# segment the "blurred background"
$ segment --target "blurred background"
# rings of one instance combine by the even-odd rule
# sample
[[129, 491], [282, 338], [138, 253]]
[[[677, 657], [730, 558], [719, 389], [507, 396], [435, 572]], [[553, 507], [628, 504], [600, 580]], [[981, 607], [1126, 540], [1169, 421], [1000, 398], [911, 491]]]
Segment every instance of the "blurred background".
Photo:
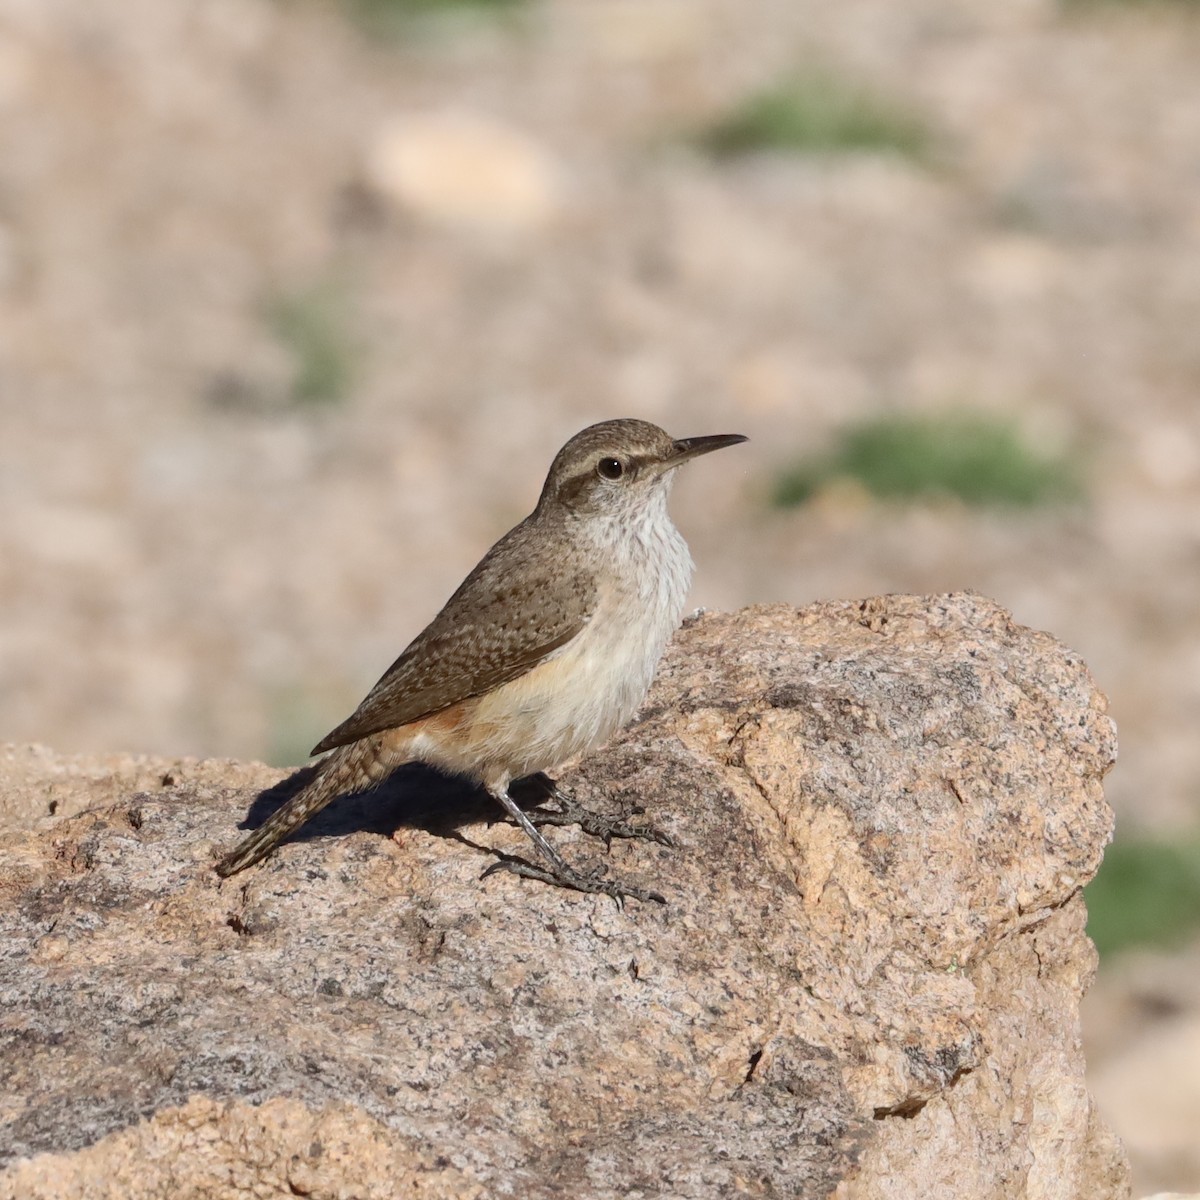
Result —
[[752, 443], [686, 471], [672, 505], [699, 566], [693, 601], [708, 607], [973, 588], [1081, 651], [1113, 703], [1123, 759], [1108, 781], [1120, 831], [1088, 900], [1103, 966], [1084, 1013], [1094, 1092], [1134, 1158], [1137, 1192], [1200, 1189], [1200, 22], [1197, 0], [758, 0], [121, 0], [0, 0], [0, 740], [45, 742], [58, 749], [256, 757], [288, 765], [342, 718], [496, 537], [531, 509], [553, 452], [585, 423], [617, 415], [653, 419], [677, 436], [742, 431]]

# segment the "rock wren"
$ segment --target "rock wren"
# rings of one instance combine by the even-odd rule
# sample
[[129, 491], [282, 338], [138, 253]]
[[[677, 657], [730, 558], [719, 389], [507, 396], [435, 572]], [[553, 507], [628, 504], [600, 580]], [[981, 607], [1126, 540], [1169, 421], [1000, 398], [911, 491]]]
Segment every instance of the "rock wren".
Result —
[[219, 875], [228, 876], [262, 860], [280, 840], [341, 794], [371, 788], [404, 762], [420, 761], [474, 781], [490, 793], [533, 841], [550, 868], [506, 860], [490, 867], [578, 890], [662, 901], [661, 895], [571, 868], [508, 793], [510, 782], [554, 767], [603, 743], [632, 717], [646, 695], [664, 646], [680, 621], [693, 567], [686, 544], [669, 517], [665, 503], [676, 468], [693, 457], [747, 440], [741, 434], [674, 439], [649, 422], [625, 419], [597, 423], [574, 436], [555, 456], [534, 512], [496, 543], [428, 626], [397, 659], [351, 716], [317, 744], [312, 754], [328, 752], [312, 781], [216, 865]]

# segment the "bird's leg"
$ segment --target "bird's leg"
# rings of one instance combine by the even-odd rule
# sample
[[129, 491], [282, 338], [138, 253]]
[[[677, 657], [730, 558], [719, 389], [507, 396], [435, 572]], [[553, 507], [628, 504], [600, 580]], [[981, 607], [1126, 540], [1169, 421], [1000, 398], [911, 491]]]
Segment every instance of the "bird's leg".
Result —
[[547, 862], [551, 864], [549, 869], [506, 858], [493, 864], [483, 874], [484, 878], [495, 872], [506, 871], [554, 885], [586, 893], [601, 893], [611, 896], [621, 908], [626, 896], [645, 902], [665, 903], [665, 899], [660, 893], [605, 879], [598, 873], [584, 873], [572, 867], [565, 861], [512, 798], [505, 787], [496, 787], [490, 792], [530, 838]]
[[[546, 825], [557, 826], [577, 825], [588, 835], [600, 838], [609, 846], [613, 838], [649, 840], [668, 847], [675, 847], [675, 842], [666, 832], [649, 823], [636, 824], [620, 818], [597, 814], [584, 807], [547, 775], [540, 773], [517, 782], [524, 788], [538, 788], [542, 794], [538, 802], [539, 807], [526, 811], [531, 823], [538, 827]], [[540, 807], [548, 800], [553, 800], [559, 807], [555, 810]], [[633, 810], [633, 815], [641, 815], [645, 810], [639, 806]]]

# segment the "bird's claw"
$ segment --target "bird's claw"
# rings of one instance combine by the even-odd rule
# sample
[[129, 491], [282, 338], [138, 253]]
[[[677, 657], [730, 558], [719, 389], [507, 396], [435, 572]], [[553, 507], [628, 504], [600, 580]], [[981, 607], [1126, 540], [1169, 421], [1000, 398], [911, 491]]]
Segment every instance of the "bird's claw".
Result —
[[[534, 826], [548, 825], [557, 826], [577, 825], [584, 833], [602, 839], [608, 848], [614, 838], [648, 840], [669, 848], [676, 848], [676, 841], [664, 831], [651, 824], [636, 824], [620, 818], [610, 817], [595, 813], [581, 806], [566, 794], [556, 788], [553, 796], [559, 807], [555, 809], [534, 809], [526, 812]], [[639, 807], [633, 811], [639, 813], [645, 810]]]

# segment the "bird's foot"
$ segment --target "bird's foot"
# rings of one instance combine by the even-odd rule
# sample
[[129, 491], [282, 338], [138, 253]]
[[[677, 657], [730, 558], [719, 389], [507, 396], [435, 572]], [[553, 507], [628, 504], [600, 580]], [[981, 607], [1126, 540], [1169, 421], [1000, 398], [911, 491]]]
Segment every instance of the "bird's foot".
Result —
[[[531, 777], [543, 791], [543, 797], [536, 808], [528, 809], [526, 814], [535, 826], [557, 826], [578, 825], [586, 834], [602, 839], [607, 847], [614, 838], [648, 840], [673, 849], [676, 844], [669, 834], [650, 823], [634, 823], [622, 817], [611, 817], [595, 813], [576, 802], [573, 797], [546, 776]], [[634, 807], [632, 815], [639, 816], [646, 811], [640, 805]], [[553, 802], [559, 807], [550, 809], [540, 806], [548, 800]]]
[[498, 872], [507, 872], [555, 886], [586, 893], [610, 895], [619, 909], [623, 909], [626, 898], [632, 898], [644, 903], [666, 904], [665, 898], [658, 892], [603, 878], [603, 871], [584, 873], [564, 865], [562, 869], [552, 869], [531, 864], [519, 859], [506, 857], [490, 865], [481, 875], [481, 879]]

